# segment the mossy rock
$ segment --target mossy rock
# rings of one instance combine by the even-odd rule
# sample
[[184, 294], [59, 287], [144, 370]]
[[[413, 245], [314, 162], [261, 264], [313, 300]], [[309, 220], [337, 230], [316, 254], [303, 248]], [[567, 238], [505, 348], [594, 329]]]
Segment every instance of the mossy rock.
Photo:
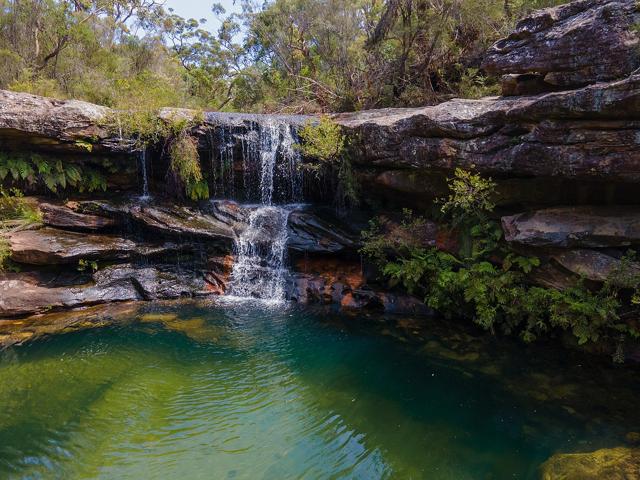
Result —
[[619, 447], [611, 449], [602, 449], [590, 453], [568, 454], [557, 454], [553, 456], [542, 465], [542, 480], [633, 480], [640, 479], [640, 449]]

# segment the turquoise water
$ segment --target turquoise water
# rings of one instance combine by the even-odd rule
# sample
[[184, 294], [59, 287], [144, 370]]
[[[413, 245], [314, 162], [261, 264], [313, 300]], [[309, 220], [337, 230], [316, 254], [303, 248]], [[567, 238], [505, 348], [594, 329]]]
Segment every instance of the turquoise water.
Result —
[[466, 369], [470, 364], [425, 353], [424, 342], [408, 343], [357, 323], [359, 319], [332, 317], [325, 312], [290, 309], [275, 311], [252, 306], [203, 307], [184, 305], [160, 309], [122, 325], [55, 336], [4, 352], [0, 366], [0, 478], [123, 479], [160, 478], [201, 479], [379, 479], [480, 479], [537, 478], [538, 465], [556, 451], [585, 450], [616, 444], [619, 434], [629, 427], [629, 417], [620, 425], [614, 412], [594, 423], [587, 422], [572, 408], [546, 400], [523, 397], [496, 375]]

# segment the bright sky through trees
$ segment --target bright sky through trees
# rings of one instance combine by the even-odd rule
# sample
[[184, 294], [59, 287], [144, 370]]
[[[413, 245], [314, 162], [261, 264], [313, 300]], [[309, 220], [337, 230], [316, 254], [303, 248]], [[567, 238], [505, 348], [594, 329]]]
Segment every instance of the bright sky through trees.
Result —
[[[215, 1], [212, 0], [166, 0], [165, 6], [168, 8], [173, 8], [176, 14], [186, 18], [192, 18], [199, 19], [203, 18], [207, 19], [206, 28], [211, 31], [215, 31], [221, 24], [211, 11], [211, 7]], [[217, 0], [217, 2], [223, 6], [227, 14], [240, 11], [239, 0], [236, 0], [234, 6], [234, 0]]]

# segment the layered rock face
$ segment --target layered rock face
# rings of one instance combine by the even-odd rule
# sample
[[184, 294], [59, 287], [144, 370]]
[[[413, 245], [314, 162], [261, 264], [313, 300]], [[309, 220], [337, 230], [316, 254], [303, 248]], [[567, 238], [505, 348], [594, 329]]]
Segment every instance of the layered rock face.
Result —
[[[580, 0], [568, 4], [535, 12], [530, 16], [520, 21], [512, 33], [492, 46], [481, 65], [484, 70], [492, 75], [509, 75], [505, 82], [509, 87], [531, 85], [561, 88], [580, 86], [625, 77], [640, 66], [639, 38], [634, 27], [640, 19], [637, 4], [634, 0]], [[523, 74], [530, 77], [518, 79]], [[538, 81], [533, 81], [532, 76], [537, 77]], [[510, 89], [509, 93], [519, 93]]]
[[[17, 229], [5, 235], [12, 261], [20, 266], [20, 273], [0, 273], [0, 319], [95, 305], [104, 303], [222, 295], [227, 292], [234, 262], [233, 245], [248, 226], [250, 208], [231, 201], [214, 201], [200, 207], [187, 207], [160, 201], [153, 203], [113, 199], [69, 201], [63, 204], [40, 200], [38, 205], [43, 214], [43, 225]], [[353, 258], [359, 247], [358, 235], [335, 219], [302, 206], [288, 214], [287, 248], [293, 263], [298, 266], [287, 281], [287, 298], [302, 303], [337, 303], [349, 308], [399, 309], [396, 303], [404, 298], [367, 290], [359, 264], [339, 257]], [[321, 270], [307, 268], [308, 262], [324, 265]], [[342, 302], [359, 290], [356, 301]], [[326, 255], [334, 256], [328, 262]], [[266, 238], [255, 242], [270, 241]]]

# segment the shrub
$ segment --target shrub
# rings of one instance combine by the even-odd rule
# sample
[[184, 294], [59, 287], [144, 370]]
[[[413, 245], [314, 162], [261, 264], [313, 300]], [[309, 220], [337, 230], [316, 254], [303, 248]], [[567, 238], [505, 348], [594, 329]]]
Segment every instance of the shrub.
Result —
[[483, 328], [494, 332], [517, 333], [529, 343], [552, 329], [571, 330], [580, 344], [598, 340], [604, 336], [617, 337], [622, 333], [638, 337], [640, 332], [620, 320], [619, 312], [623, 306], [621, 290], [633, 290], [632, 302], [639, 297], [640, 272], [632, 261], [633, 253], [628, 254], [600, 290], [592, 291], [582, 283], [562, 291], [529, 285], [525, 276], [540, 265], [539, 259], [520, 255], [511, 251], [501, 240], [502, 232], [498, 224], [487, 216], [493, 208], [491, 200], [494, 184], [474, 173], [458, 170], [449, 183], [451, 193], [448, 198], [441, 201], [442, 209], [450, 218], [450, 226], [457, 225], [462, 241], [457, 255], [441, 251], [436, 248], [425, 248], [410, 239], [424, 227], [424, 220], [405, 211], [405, 219], [395, 230], [384, 232], [380, 227], [380, 221], [373, 221], [369, 230], [363, 233], [363, 253], [377, 264], [392, 286], [401, 285], [411, 293], [422, 296], [427, 304], [447, 317], [468, 317]]
[[324, 175], [334, 175], [338, 182], [336, 195], [339, 204], [347, 203], [353, 205], [358, 204], [358, 187], [347, 149], [347, 141], [340, 126], [334, 122], [327, 116], [322, 116], [317, 124], [308, 123], [298, 132], [301, 142], [297, 147], [309, 161], [301, 167], [319, 176]]

